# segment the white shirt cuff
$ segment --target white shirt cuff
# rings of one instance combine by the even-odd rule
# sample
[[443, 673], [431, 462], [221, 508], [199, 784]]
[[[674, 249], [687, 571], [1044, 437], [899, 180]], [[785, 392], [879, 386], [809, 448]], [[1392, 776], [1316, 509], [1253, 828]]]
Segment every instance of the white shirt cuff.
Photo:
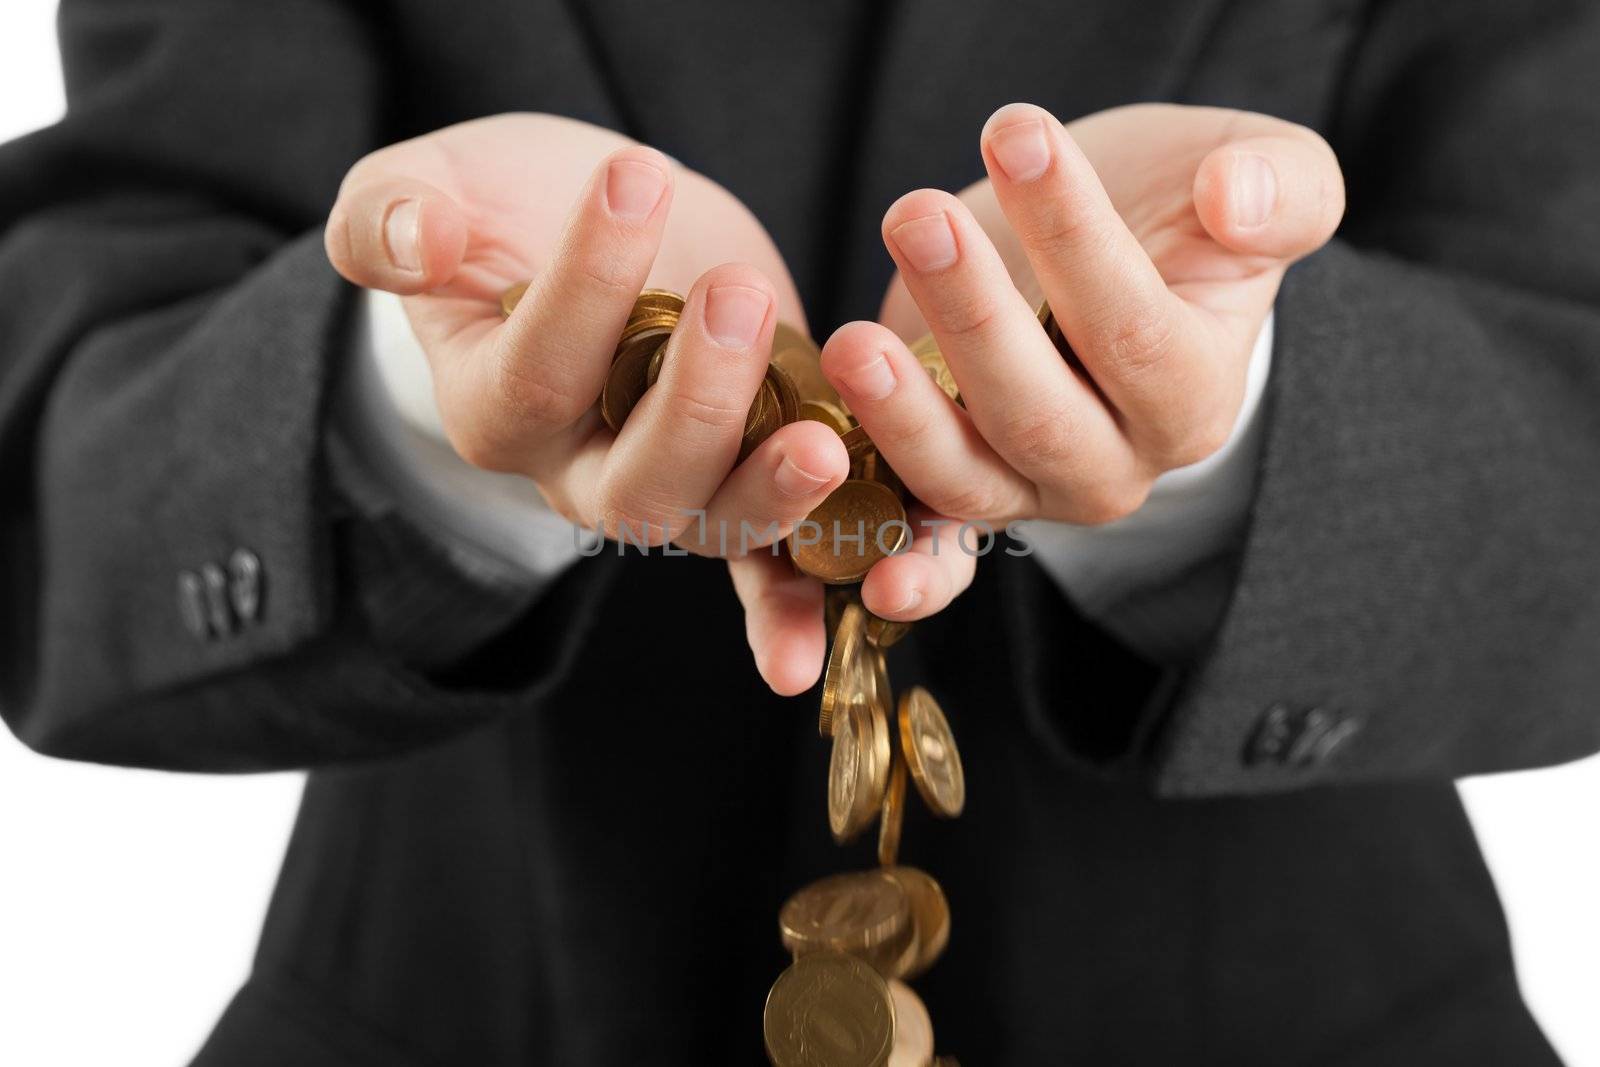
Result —
[[1225, 606], [1229, 583], [1217, 564], [1242, 542], [1253, 494], [1262, 438], [1261, 404], [1272, 361], [1274, 315], [1269, 313], [1255, 342], [1248, 368], [1245, 396], [1229, 440], [1204, 461], [1160, 475], [1143, 507], [1124, 519], [1097, 528], [1044, 521], [1021, 523], [1021, 536], [1034, 548], [1037, 561], [1084, 613], [1146, 655], [1164, 662], [1188, 657], [1201, 646]]
[[462, 552], [516, 580], [542, 584], [554, 577], [582, 555], [577, 527], [550, 509], [531, 480], [514, 475], [485, 471], [465, 463], [448, 443], [435, 402], [431, 372], [399, 297], [383, 292], [363, 291], [352, 337], [352, 350], [337, 414], [349, 443], [371, 473], [393, 495], [403, 515], [453, 552]]

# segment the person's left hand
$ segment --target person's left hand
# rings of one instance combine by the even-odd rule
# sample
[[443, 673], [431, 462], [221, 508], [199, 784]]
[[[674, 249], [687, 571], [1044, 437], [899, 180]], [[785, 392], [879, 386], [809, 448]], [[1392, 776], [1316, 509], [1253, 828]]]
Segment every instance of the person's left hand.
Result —
[[[993, 114], [982, 131], [982, 153], [990, 178], [956, 196], [929, 188], [909, 193], [888, 209], [883, 224], [884, 241], [900, 269], [884, 302], [880, 323], [855, 322], [839, 329], [824, 346], [823, 369], [911, 493], [938, 514], [1000, 527], [1012, 519], [1040, 518], [1097, 525], [1124, 517], [1142, 505], [1157, 475], [1212, 455], [1228, 438], [1241, 408], [1249, 356], [1289, 264], [1325, 244], [1344, 213], [1343, 180], [1328, 144], [1309, 129], [1260, 114], [1209, 108], [1143, 104], [1096, 113], [1065, 127], [1040, 107], [1014, 103]], [[973, 558], [948, 549], [893, 556], [874, 567], [861, 592], [867, 608], [886, 618], [911, 621], [940, 611], [971, 581]], [[965, 409], [946, 399], [905, 345], [931, 328], [961, 391]], [[1064, 360], [1034, 315], [1041, 295], [1047, 299], [1081, 367]]]

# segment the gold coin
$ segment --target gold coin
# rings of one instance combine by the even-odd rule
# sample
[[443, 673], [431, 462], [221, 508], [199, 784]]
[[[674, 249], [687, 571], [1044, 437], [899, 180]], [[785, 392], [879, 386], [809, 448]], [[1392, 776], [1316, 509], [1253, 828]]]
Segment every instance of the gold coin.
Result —
[[782, 427], [799, 419], [799, 402], [793, 383], [785, 372], [770, 363], [748, 414], [743, 434], [739, 461], [745, 459], [770, 436]]
[[875, 563], [900, 551], [911, 537], [905, 508], [894, 492], [879, 483], [853, 478], [842, 483], [789, 536], [789, 551], [797, 569], [828, 584], [847, 584], [861, 581]]
[[833, 725], [849, 704], [867, 704], [874, 700], [877, 676], [864, 639], [866, 612], [850, 595], [841, 607], [838, 623], [833, 627], [834, 636], [825, 671], [818, 728], [820, 735], [825, 738], [833, 736]]
[[928, 334], [919, 339], [909, 347], [929, 376], [952, 401], [960, 402], [960, 390], [933, 336]]
[[780, 353], [793, 350], [808, 351], [820, 353], [820, 351], [810, 338], [797, 327], [787, 322], [781, 320], [776, 323], [771, 348], [774, 357]]
[[[864, 481], [879, 481], [876, 473], [879, 465], [880, 456], [874, 447], [859, 453], [859, 455], [850, 457], [852, 461], [849, 470], [849, 478]], [[847, 445], [847, 456], [851, 455]]]
[[965, 781], [958, 750], [948, 723], [938, 704], [926, 689], [916, 686], [904, 693], [899, 702], [899, 730], [902, 753], [912, 779], [927, 805], [937, 816], [952, 817], [959, 815], [965, 803]]
[[677, 314], [661, 313], [635, 319], [630, 319], [619, 338], [618, 349], [624, 346], [635, 337], [641, 334], [657, 330], [674, 330], [680, 320]]
[[865, 634], [870, 643], [880, 649], [885, 649], [897, 643], [911, 631], [912, 626], [911, 622], [886, 620], [869, 612], [865, 626]]
[[[856, 586], [830, 586], [825, 588], [825, 629], [830, 634], [837, 634], [845, 610], [848, 605], [859, 602]], [[829, 736], [825, 732], [822, 736]]]
[[843, 438], [853, 427], [853, 422], [842, 406], [824, 399], [801, 399], [798, 408], [798, 419], [817, 421], [828, 426]]
[[653, 387], [659, 379], [667, 346], [664, 344], [657, 348], [649, 363], [646, 377], [647, 387]]
[[930, 1067], [934, 1050], [934, 1039], [931, 1018], [920, 998], [903, 982], [891, 978], [887, 983], [895, 1008], [895, 1027], [894, 1042], [887, 1067]]
[[880, 820], [877, 854], [880, 865], [891, 868], [897, 861], [903, 824], [906, 788], [906, 768], [903, 760], [891, 757], [891, 767], [888, 785], [885, 792]]
[[663, 289], [645, 289], [639, 295], [630, 314], [629, 322], [660, 315], [669, 314], [675, 318], [679, 317], [684, 307], [684, 298], [675, 292]]
[[925, 872], [913, 867], [896, 866], [885, 869], [885, 873], [900, 883], [908, 898], [915, 934], [916, 956], [896, 976], [911, 979], [925, 972], [939, 957], [947, 947], [950, 935], [951, 915], [947, 899], [939, 883]]
[[504, 318], [508, 319], [530, 286], [530, 282], [522, 282], [507, 288], [502, 294], [500, 300], [501, 313]]
[[665, 345], [671, 334], [670, 329], [658, 328], [642, 332], [626, 340], [619, 346], [602, 392], [601, 407], [604, 420], [614, 432], [619, 432], [631, 412], [649, 387], [648, 376], [649, 365], [656, 352]]
[[872, 870], [843, 873], [824, 878], [797, 891], [782, 907], [779, 917], [781, 943], [798, 958], [819, 951], [845, 952], [867, 962], [881, 973], [901, 957], [913, 934], [911, 906], [903, 885], [883, 870]]
[[875, 452], [875, 446], [863, 427], [856, 425], [840, 437], [846, 447], [850, 463], [854, 467], [868, 454]]
[[851, 701], [835, 712], [827, 792], [828, 825], [836, 840], [841, 843], [851, 840], [869, 825], [878, 812], [888, 786], [892, 749], [887, 721], [878, 702], [863, 703]]
[[937, 341], [932, 334], [928, 333], [919, 338], [908, 346], [909, 350], [918, 358], [919, 362], [925, 361], [932, 356], [938, 356], [939, 352]]
[[763, 1026], [766, 1051], [775, 1067], [885, 1067], [895, 1041], [895, 1002], [883, 978], [861, 961], [839, 952], [819, 952], [798, 958], [781, 974], [769, 992], [764, 1011]]
[[813, 341], [803, 335], [794, 326], [781, 322], [776, 326], [771, 349], [771, 362], [787, 373], [795, 385], [800, 401], [822, 401], [842, 407], [843, 403], [837, 392], [822, 372], [820, 366], [820, 350]]

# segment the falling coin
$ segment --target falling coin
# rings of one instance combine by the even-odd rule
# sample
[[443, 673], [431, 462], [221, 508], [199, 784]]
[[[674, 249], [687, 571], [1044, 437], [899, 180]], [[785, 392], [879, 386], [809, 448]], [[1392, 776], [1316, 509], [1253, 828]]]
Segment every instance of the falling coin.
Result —
[[900, 883], [908, 898], [915, 932], [916, 956], [897, 976], [910, 980], [925, 972], [946, 949], [950, 937], [951, 915], [948, 901], [940, 884], [930, 875], [920, 869], [903, 866], [885, 868], [885, 873]]
[[841, 951], [867, 961], [882, 973], [891, 973], [914, 936], [910, 901], [901, 882], [880, 869], [839, 874], [816, 881], [796, 892], [782, 907], [779, 917], [780, 938], [785, 947], [798, 958], [819, 951]]
[[769, 993], [764, 1012], [763, 1027], [766, 1050], [775, 1067], [885, 1067], [895, 1043], [895, 1003], [883, 978], [864, 962], [839, 952], [820, 952], [799, 958], [779, 976]]
[[964, 774], [953, 735], [941, 708], [925, 688], [917, 686], [904, 693], [899, 702], [899, 730], [902, 752], [912, 779], [923, 799], [935, 814], [946, 817], [958, 816], [964, 807], [965, 795]]
[[829, 766], [827, 807], [829, 826], [836, 840], [842, 843], [854, 838], [870, 824], [879, 811], [888, 786], [892, 749], [887, 722], [880, 706], [874, 702], [869, 704], [849, 703], [833, 722], [833, 748]]
[[820, 736], [827, 738], [833, 735], [833, 724], [848, 704], [866, 704], [874, 701], [877, 673], [865, 641], [866, 612], [859, 604], [847, 603], [842, 608], [825, 670], [818, 728]]
[[898, 857], [904, 814], [906, 787], [906, 768], [903, 759], [892, 757], [889, 780], [884, 797], [879, 827], [879, 838], [877, 852], [879, 863], [886, 867], [894, 866]]

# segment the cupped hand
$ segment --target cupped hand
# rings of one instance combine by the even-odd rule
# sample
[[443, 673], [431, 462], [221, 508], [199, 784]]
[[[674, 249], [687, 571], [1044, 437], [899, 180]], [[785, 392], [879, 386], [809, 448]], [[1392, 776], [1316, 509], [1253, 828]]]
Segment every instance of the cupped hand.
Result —
[[[555, 510], [588, 529], [664, 543], [715, 556], [725, 543], [752, 550], [786, 533], [847, 476], [848, 460], [836, 433], [819, 423], [797, 422], [775, 432], [742, 463], [737, 462], [746, 415], [764, 375], [776, 320], [805, 324], [797, 293], [777, 251], [758, 222], [731, 193], [652, 150], [582, 122], [542, 115], [504, 115], [458, 125], [375, 152], [351, 168], [327, 223], [326, 246], [335, 269], [358, 285], [399, 294], [429, 363], [441, 422], [454, 450], [476, 467], [528, 476]], [[649, 285], [688, 293], [658, 379], [615, 435], [596, 409], [612, 354], [638, 293]], [[751, 639], [773, 633], [783, 648], [755, 650], [773, 687], [792, 692], [811, 684], [785, 665], [822, 657], [820, 625], [798, 636], [754, 619]], [[509, 319], [501, 321], [500, 293], [529, 278], [533, 282]], [[747, 527], [760, 533], [742, 541], [704, 532]], [[822, 596], [818, 588], [799, 592], [820, 621]]]
[[[1326, 243], [1343, 213], [1343, 181], [1337, 160], [1322, 138], [1304, 127], [1259, 114], [1212, 108], [1144, 104], [1097, 113], [1065, 127], [1041, 107], [1015, 103], [995, 112], [982, 131], [981, 148], [989, 178], [956, 196], [931, 189], [908, 193], [887, 210], [883, 238], [899, 269], [882, 308], [881, 323], [851, 323], [833, 334], [823, 352], [823, 369], [911, 493], [938, 514], [997, 525], [1023, 517], [1103, 525], [1139, 508], [1160, 473], [1202, 460], [1225, 444], [1241, 409], [1249, 357], [1288, 265]], [[907, 554], [879, 562], [863, 586], [863, 600], [877, 615], [916, 619], [943, 608], [971, 579], [971, 559], [961, 553]], [[964, 408], [947, 399], [905, 344], [931, 329], [960, 389]], [[1040, 297], [1046, 298], [1077, 361], [1062, 358], [1034, 314]]]

